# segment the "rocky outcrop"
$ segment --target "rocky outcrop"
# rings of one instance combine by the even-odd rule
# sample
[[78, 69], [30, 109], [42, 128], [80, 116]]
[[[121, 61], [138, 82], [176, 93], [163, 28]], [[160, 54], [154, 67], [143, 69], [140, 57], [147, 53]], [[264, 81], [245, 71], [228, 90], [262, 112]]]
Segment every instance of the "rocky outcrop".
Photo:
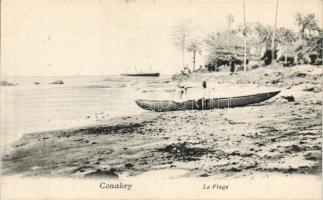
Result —
[[19, 84], [15, 83], [11, 83], [6, 81], [1, 81], [0, 84], [0, 86], [16, 86]]
[[64, 84], [63, 80], [57, 80], [55, 81], [48, 84]]

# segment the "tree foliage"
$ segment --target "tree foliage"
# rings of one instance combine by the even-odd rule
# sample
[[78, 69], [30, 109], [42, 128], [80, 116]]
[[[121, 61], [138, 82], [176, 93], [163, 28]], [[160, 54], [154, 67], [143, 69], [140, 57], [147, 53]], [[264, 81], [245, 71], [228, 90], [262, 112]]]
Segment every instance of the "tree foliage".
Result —
[[243, 36], [238, 33], [240, 32], [236, 31], [229, 31], [231, 32], [225, 31], [227, 32], [213, 33], [210, 34], [206, 37], [205, 42], [209, 53], [208, 58], [209, 61], [220, 58], [223, 59], [229, 59], [232, 57], [239, 58], [237, 59], [242, 59], [244, 54], [243, 50], [244, 46], [243, 41]]
[[298, 60], [302, 60], [302, 62], [307, 63], [316, 64], [316, 59], [320, 60], [319, 64], [322, 64], [322, 39], [323, 35], [322, 30], [318, 25], [314, 14], [309, 14], [305, 16], [302, 16], [299, 12], [295, 17], [295, 21], [299, 28], [298, 38], [299, 38], [298, 44], [296, 46], [295, 50], [298, 57]]
[[193, 70], [195, 70], [196, 57], [196, 53], [201, 54], [202, 49], [201, 46], [202, 45], [200, 41], [197, 39], [192, 39], [188, 42], [187, 49], [190, 53], [191, 51], [193, 55]]
[[182, 22], [177, 26], [176, 26], [173, 34], [174, 42], [175, 46], [182, 52], [182, 66], [184, 69], [185, 65], [185, 52], [188, 39], [190, 35], [191, 30], [187, 24], [187, 23]]
[[[197, 53], [201, 52], [202, 46], [205, 48], [207, 63], [213, 63], [217, 60], [229, 60], [233, 58], [242, 60], [244, 55], [244, 40], [246, 37], [247, 49], [247, 58], [250, 60], [259, 60], [272, 49], [273, 41], [273, 32], [274, 28], [272, 26], [264, 25], [257, 23], [248, 23], [240, 25], [235, 28], [230, 28], [232, 23], [234, 22], [232, 14], [227, 16], [228, 26], [228, 30], [220, 32], [212, 32], [205, 36], [204, 40], [195, 40], [190, 38], [190, 29], [184, 24], [179, 25], [175, 34], [175, 42], [176, 46], [183, 51], [183, 58], [186, 49], [189, 52], [193, 53], [193, 68], [194, 70], [196, 52]], [[302, 59], [311, 64], [315, 63], [315, 59], [318, 59], [322, 57], [322, 45], [323, 31], [318, 25], [317, 21], [314, 14], [302, 15], [298, 13], [295, 17], [295, 23], [298, 27], [298, 32], [284, 27], [280, 27], [276, 28], [274, 49], [277, 54], [285, 57], [285, 62], [287, 62], [287, 57], [294, 58], [297, 60]]]
[[317, 30], [318, 26], [316, 21], [315, 16], [314, 14], [309, 14], [305, 16], [303, 16], [299, 13], [297, 13], [295, 17], [295, 21], [297, 25], [299, 28], [299, 37], [302, 39], [306, 39], [304, 38], [309, 37], [311, 36], [313, 31]]

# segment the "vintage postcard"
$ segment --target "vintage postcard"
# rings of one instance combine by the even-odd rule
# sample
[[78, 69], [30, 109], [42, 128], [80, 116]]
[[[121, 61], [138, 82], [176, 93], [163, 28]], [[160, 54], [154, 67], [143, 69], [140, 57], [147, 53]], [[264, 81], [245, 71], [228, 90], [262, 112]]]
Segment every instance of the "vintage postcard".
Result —
[[1, 200], [122, 199], [321, 199], [322, 167], [322, 35], [322, 0], [44, 0], [1, 0], [1, 121]]

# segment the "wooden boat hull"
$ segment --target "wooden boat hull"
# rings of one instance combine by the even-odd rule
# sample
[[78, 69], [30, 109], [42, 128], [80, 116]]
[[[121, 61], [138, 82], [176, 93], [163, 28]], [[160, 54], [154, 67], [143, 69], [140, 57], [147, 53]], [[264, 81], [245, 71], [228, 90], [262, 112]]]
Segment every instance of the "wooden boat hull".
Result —
[[206, 99], [190, 100], [182, 102], [167, 101], [149, 100], [136, 100], [136, 104], [140, 107], [146, 110], [161, 112], [171, 111], [190, 110], [201, 110], [220, 109], [225, 108], [240, 107], [261, 102], [269, 99], [277, 95], [281, 91], [276, 91], [272, 92], [251, 95], [234, 97]]
[[123, 76], [128, 76], [143, 77], [156, 77], [160, 76], [160, 73], [138, 73], [134, 74], [120, 74]]

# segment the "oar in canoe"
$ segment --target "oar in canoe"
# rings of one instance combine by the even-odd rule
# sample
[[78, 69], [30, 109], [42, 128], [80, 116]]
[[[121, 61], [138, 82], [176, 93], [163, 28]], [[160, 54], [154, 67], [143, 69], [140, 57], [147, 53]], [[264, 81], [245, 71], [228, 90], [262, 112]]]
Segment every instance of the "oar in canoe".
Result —
[[270, 92], [251, 95], [241, 96], [235, 97], [219, 98], [205, 99], [191, 100], [180, 102], [170, 101], [148, 100], [136, 100], [136, 104], [140, 107], [146, 110], [161, 112], [169, 111], [192, 110], [200, 110], [219, 109], [224, 108], [239, 107], [257, 103], [267, 100], [277, 95], [281, 91], [273, 91], [275, 92]]

